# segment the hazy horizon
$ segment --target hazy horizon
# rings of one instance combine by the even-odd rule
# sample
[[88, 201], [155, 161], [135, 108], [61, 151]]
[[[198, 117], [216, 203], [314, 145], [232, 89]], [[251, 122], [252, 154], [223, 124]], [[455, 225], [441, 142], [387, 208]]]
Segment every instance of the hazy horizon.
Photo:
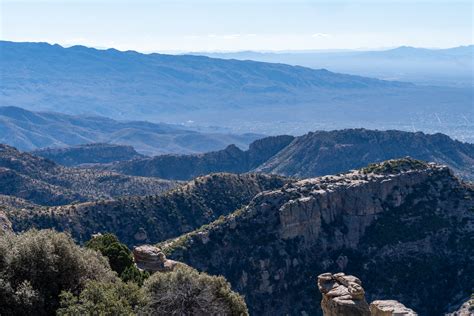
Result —
[[259, 50], [207, 50], [185, 51], [170, 50], [168, 51], [144, 51], [137, 49], [122, 49], [111, 46], [96, 46], [79, 43], [64, 44], [56, 42], [40, 41], [16, 41], [1, 38], [0, 41], [23, 43], [45, 43], [51, 45], [58, 45], [64, 48], [68, 48], [76, 46], [82, 46], [99, 50], [115, 49], [122, 52], [129, 51], [135, 51], [139, 53], [146, 54], [154, 53], [171, 54], [203, 53], [243, 53], [247, 52], [258, 53], [273, 53], [277, 54], [282, 53], [326, 53], [349, 52], [387, 51], [402, 48], [409, 48], [427, 50], [446, 50], [464, 47], [469, 47], [474, 46], [474, 43], [467, 44], [449, 47], [427, 47], [403, 45], [390, 47], [374, 47], [346, 49], [342, 48], [338, 49], [334, 48], [320, 49], [301, 49], [267, 50], [263, 49]]
[[393, 1], [389, 2], [363, 1], [353, 2], [341, 0], [335, 1], [271, 1], [267, 0], [253, 1], [242, 0], [222, 1], [209, 0], [187, 1], [156, 1], [142, 0], [137, 2], [104, 0], [96, 1], [71, 1], [67, 3], [56, 0], [38, 1], [24, 0], [1, 0], [1, 16], [0, 39], [19, 42], [40, 42], [57, 43], [63, 46], [83, 45], [98, 48], [115, 48], [119, 50], [133, 50], [144, 52], [182, 53], [188, 52], [287, 51], [342, 50], [378, 50], [405, 46], [433, 48], [445, 48], [472, 45], [472, 3], [468, 1]]

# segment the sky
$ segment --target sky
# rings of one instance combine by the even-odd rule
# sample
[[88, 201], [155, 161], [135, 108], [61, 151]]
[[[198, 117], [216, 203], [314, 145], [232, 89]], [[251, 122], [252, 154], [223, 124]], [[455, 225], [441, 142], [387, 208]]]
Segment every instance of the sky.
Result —
[[128, 1], [122, 0], [0, 0], [0, 36], [2, 40], [58, 43], [64, 46], [81, 45], [104, 48], [150, 52], [240, 51], [245, 50], [271, 51], [292, 50], [369, 49], [391, 48], [404, 45], [417, 47], [444, 48], [473, 44], [473, 1], [469, 0], [369, 0], [291, 0], [132, 0]]

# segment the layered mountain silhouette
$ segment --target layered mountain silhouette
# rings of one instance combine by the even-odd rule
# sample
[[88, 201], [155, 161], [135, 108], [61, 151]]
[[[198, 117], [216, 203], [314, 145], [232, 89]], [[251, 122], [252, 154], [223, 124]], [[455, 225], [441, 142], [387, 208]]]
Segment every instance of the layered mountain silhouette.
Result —
[[463, 133], [452, 127], [470, 123], [463, 121], [472, 117], [472, 89], [420, 87], [411, 84], [336, 73], [323, 69], [313, 69], [282, 64], [209, 58], [204, 56], [151, 54], [143, 54], [132, 51], [122, 52], [114, 49], [102, 50], [78, 46], [68, 48], [44, 43], [20, 43], [1, 41], [0, 46], [0, 65], [2, 80], [0, 87], [2, 105], [23, 107], [32, 110], [51, 110], [72, 114], [92, 114], [110, 117], [115, 119], [178, 122], [194, 121], [198, 125], [214, 125], [266, 134], [303, 133], [318, 126], [336, 128], [348, 127], [371, 123], [370, 127], [379, 129], [394, 128], [410, 129], [414, 128], [426, 131], [440, 131], [456, 137], [463, 135], [471, 137], [472, 133]]
[[[232, 143], [245, 147], [252, 141], [260, 137], [254, 134], [235, 135], [221, 132], [205, 131], [194, 131], [177, 125], [132, 121], [118, 121], [103, 117], [95, 116], [74, 116], [62, 114], [55, 112], [34, 112], [16, 107], [0, 107], [0, 142], [13, 146], [21, 150], [30, 150], [43, 149], [47, 147], [54, 147], [54, 151], [43, 151], [39, 154], [49, 155], [55, 152], [55, 158], [60, 153], [67, 155], [65, 151], [71, 152], [71, 149], [64, 150], [56, 149], [64, 147], [92, 143], [105, 143], [125, 145], [131, 145], [142, 154], [177, 153], [193, 153], [221, 149]], [[95, 147], [82, 147], [81, 152], [90, 151]], [[78, 153], [79, 149], [75, 149], [73, 153]]]
[[[6, 195], [16, 197], [39, 205], [61, 205], [76, 202], [81, 202], [102, 199], [109, 199], [113, 197], [128, 195], [135, 195], [158, 194], [166, 191], [176, 186], [175, 182], [151, 178], [128, 176], [112, 172], [87, 169], [68, 168], [57, 164], [49, 160], [26, 153], [23, 153], [12, 147], [0, 144], [0, 195]], [[12, 200], [7, 200], [7, 205], [12, 205]]]
[[302, 178], [338, 173], [361, 167], [370, 163], [408, 156], [425, 161], [431, 161], [450, 166], [455, 172], [464, 178], [469, 179], [474, 179], [474, 144], [466, 143], [454, 140], [443, 134], [427, 134], [420, 132], [415, 133], [390, 130], [386, 131], [358, 129], [313, 132], [299, 137], [283, 136], [263, 138], [252, 143], [246, 152], [234, 146], [230, 146], [223, 150], [197, 155], [168, 155], [144, 158], [114, 163], [103, 168], [130, 175], [152, 176], [170, 179], [188, 179], [211, 172], [247, 172], [251, 171], [277, 174]]
[[88, 144], [59, 148], [48, 148], [36, 150], [31, 152], [34, 155], [46, 158], [65, 166], [75, 166], [102, 163], [108, 163], [135, 159], [144, 157], [144, 155], [138, 154], [132, 146], [108, 144], [104, 143], [94, 143], [92, 144]]
[[254, 142], [250, 145], [248, 150], [244, 151], [234, 145], [230, 145], [226, 148], [219, 151], [193, 155], [164, 155], [146, 158], [140, 158], [128, 161], [119, 162], [103, 166], [98, 166], [96, 168], [116, 171], [124, 174], [137, 175], [148, 177], [152, 176], [166, 179], [183, 180], [188, 180], [197, 176], [215, 172], [223, 172], [244, 173], [256, 168], [290, 144], [294, 138], [293, 136], [283, 135], [281, 136], [268, 137]]
[[388, 80], [399, 80], [413, 82], [421, 84], [460, 86], [472, 87], [474, 83], [473, 73], [474, 69], [474, 45], [441, 49], [430, 49], [405, 46], [385, 50], [371, 51], [303, 51], [265, 52], [248, 51], [229, 53], [193, 53], [197, 55], [201, 55], [216, 58], [260, 61], [304, 66], [317, 69], [324, 68], [339, 72], [356, 74]]

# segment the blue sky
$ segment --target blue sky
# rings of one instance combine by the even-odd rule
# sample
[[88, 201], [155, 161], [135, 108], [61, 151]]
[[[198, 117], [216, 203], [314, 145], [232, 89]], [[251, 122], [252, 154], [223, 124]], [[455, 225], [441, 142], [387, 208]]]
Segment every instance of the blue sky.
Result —
[[132, 49], [145, 52], [196, 51], [276, 50], [335, 49], [377, 49], [406, 45], [420, 47], [449, 47], [473, 44], [473, 1], [407, 0], [350, 1], [338, 0], [325, 1], [239, 0], [179, 0], [169, 1], [129, 0], [51, 0], [47, 1], [1, 0], [0, 38], [4, 40], [21, 41], [44, 41], [68, 46], [76, 44], [98, 47], [114, 47], [121, 50]]

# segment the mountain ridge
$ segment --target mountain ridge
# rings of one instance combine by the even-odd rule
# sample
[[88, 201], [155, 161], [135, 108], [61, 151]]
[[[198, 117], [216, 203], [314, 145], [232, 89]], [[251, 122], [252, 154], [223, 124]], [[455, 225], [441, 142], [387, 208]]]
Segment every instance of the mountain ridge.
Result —
[[[456, 173], [469, 180], [474, 179], [474, 144], [460, 142], [442, 134], [427, 134], [420, 132], [407, 132], [391, 130], [384, 131], [361, 129], [347, 129], [331, 131], [318, 131], [295, 137], [289, 136], [269, 137], [258, 140], [252, 143], [247, 151], [243, 151], [234, 146], [230, 146], [223, 150], [197, 155], [175, 155], [159, 156], [115, 163], [97, 167], [130, 175], [147, 176], [155, 176], [163, 178], [185, 180], [201, 174], [212, 172], [255, 172], [272, 173], [303, 178], [312, 177], [349, 171], [371, 163], [408, 156], [425, 161], [432, 161], [449, 165]], [[254, 161], [249, 165], [249, 159]]]
[[13, 224], [13, 228], [16, 232], [34, 228], [53, 228], [60, 231], [68, 231], [78, 242], [84, 242], [90, 239], [93, 234], [111, 232], [117, 235], [121, 241], [129, 245], [137, 245], [145, 243], [155, 243], [170, 238], [175, 237], [204, 225], [245, 205], [257, 194], [263, 191], [278, 188], [291, 181], [279, 176], [251, 174], [239, 175], [221, 173], [203, 176], [178, 186], [162, 194], [126, 197], [122, 197], [111, 200], [94, 201], [54, 207], [35, 207], [27, 209], [12, 208], [6, 214]]
[[156, 194], [164, 192], [176, 186], [176, 182], [152, 178], [127, 176], [113, 172], [64, 167], [44, 158], [21, 152], [14, 148], [0, 143], [0, 194], [14, 196], [36, 204], [53, 205], [59, 205], [82, 201], [87, 201], [111, 198], [124, 195], [141, 195], [154, 193]]
[[[58, 45], [7, 42], [3, 41], [0, 45], [2, 80], [0, 87], [3, 105], [16, 106], [42, 111], [51, 110], [72, 114], [91, 114], [111, 117], [115, 119], [178, 122], [193, 121], [200, 126], [219, 125], [233, 130], [265, 134], [276, 134], [289, 133], [289, 125], [293, 130], [291, 134], [301, 133], [320, 123], [335, 128], [349, 127], [370, 121], [378, 128], [388, 126], [408, 128], [407, 116], [413, 119], [422, 130], [460, 134], [452, 126], [462, 121], [462, 114], [471, 113], [472, 89], [437, 87], [422, 87], [407, 83], [389, 81], [283, 64], [216, 59], [206, 57], [186, 55], [141, 54], [136, 52], [122, 52], [115, 50], [99, 50], [83, 47], [62, 48]], [[434, 113], [445, 123], [440, 125]], [[282, 122], [276, 125], [267, 122]]]
[[309, 51], [284, 51], [268, 52], [248, 51], [226, 52], [192, 52], [191, 54], [196, 55], [227, 59], [250, 60], [269, 62], [278, 62], [315, 68], [325, 68], [340, 72], [361, 74], [382, 79], [392, 78], [398, 80], [413, 82], [420, 84], [430, 85], [474, 86], [474, 80], [470, 72], [473, 68], [472, 57], [474, 53], [474, 45], [468, 45], [456, 47], [437, 49], [402, 46], [388, 49], [378, 50]]
[[[399, 159], [386, 161], [344, 174], [308, 179], [290, 183], [278, 190], [265, 192], [257, 196], [244, 208], [188, 234], [158, 244], [169, 258], [182, 261], [210, 274], [224, 275], [238, 292], [245, 296], [250, 313], [265, 315], [287, 313], [291, 315], [309, 314], [320, 315], [321, 311], [314, 291], [316, 275], [328, 271], [341, 271], [361, 276], [369, 299], [395, 299], [413, 308], [422, 315], [440, 314], [458, 297], [465, 297], [470, 293], [474, 274], [469, 263], [473, 258], [469, 250], [472, 246], [474, 194], [474, 187], [457, 179], [446, 166], [425, 163], [411, 159]], [[444, 275], [439, 278], [440, 270]]]
[[0, 111], [0, 141], [23, 150], [35, 150], [50, 147], [54, 148], [101, 142], [123, 145], [133, 145], [139, 152], [147, 154], [170, 153], [194, 153], [223, 148], [230, 143], [235, 143], [244, 148], [259, 136], [255, 134], [246, 134], [238, 135], [215, 131], [210, 128], [201, 132], [183, 126], [163, 123], [154, 123], [138, 121], [118, 121], [104, 117], [87, 115], [79, 116], [68, 115], [55, 112], [35, 112], [12, 106], [1, 106]]

